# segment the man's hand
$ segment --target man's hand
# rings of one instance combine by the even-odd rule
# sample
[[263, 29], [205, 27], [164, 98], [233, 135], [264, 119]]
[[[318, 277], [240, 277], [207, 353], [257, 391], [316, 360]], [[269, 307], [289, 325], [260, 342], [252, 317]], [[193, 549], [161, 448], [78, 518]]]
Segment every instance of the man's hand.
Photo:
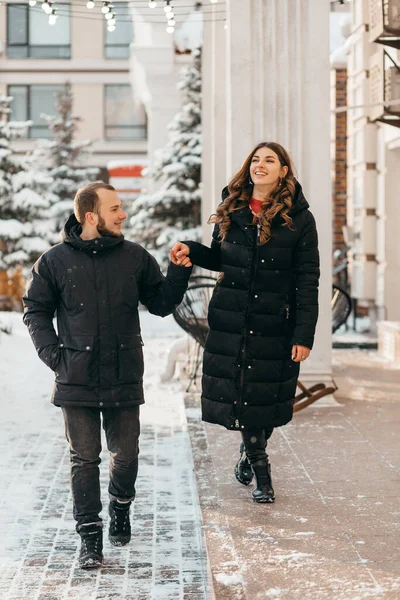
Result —
[[295, 362], [301, 362], [305, 360], [309, 357], [310, 353], [310, 349], [307, 347], [299, 345], [294, 345], [292, 348], [292, 360]]
[[177, 242], [170, 251], [170, 260], [175, 264], [179, 266], [183, 266], [190, 267], [192, 266], [189, 256], [190, 249], [187, 245], [180, 242]]

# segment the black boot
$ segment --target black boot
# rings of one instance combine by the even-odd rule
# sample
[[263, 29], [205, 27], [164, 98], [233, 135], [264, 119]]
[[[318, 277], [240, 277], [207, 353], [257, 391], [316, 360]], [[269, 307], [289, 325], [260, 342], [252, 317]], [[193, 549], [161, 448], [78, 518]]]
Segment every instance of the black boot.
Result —
[[264, 460], [260, 460], [252, 466], [256, 479], [256, 487], [252, 493], [253, 501], [259, 503], [273, 503], [275, 499], [274, 491], [272, 486], [271, 471], [271, 466], [268, 461], [268, 459]]
[[120, 503], [112, 500], [109, 505], [110, 524], [109, 529], [109, 541], [115, 546], [123, 546], [129, 543], [131, 536], [130, 516], [129, 515], [131, 502], [125, 503]]
[[246, 454], [245, 447], [243, 442], [241, 442], [240, 447], [240, 457], [234, 469], [234, 473], [237, 480], [242, 484], [247, 486], [252, 482], [253, 478], [253, 472], [249, 461]]
[[81, 545], [79, 557], [79, 566], [84, 569], [97, 568], [101, 566], [103, 561], [103, 556], [102, 529], [101, 525], [92, 524], [86, 526], [84, 525], [80, 527], [78, 532], [81, 538]]

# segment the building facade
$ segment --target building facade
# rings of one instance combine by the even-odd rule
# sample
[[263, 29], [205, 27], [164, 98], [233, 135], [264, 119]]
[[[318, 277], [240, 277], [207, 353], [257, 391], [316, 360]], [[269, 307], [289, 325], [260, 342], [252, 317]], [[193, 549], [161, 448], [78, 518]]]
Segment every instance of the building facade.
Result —
[[55, 25], [49, 25], [49, 19], [38, 3], [31, 7], [26, 0], [12, 1], [0, 4], [0, 94], [12, 96], [12, 119], [17, 120], [30, 119], [33, 123], [27, 139], [15, 142], [13, 147], [20, 153], [31, 149], [36, 139], [49, 136], [46, 123], [41, 117], [41, 113], [54, 114], [56, 93], [69, 80], [74, 96], [74, 115], [81, 117], [78, 138], [82, 140], [93, 140], [93, 153], [89, 160], [91, 165], [104, 169], [110, 161], [120, 160], [136, 163], [144, 162], [147, 152], [147, 118], [143, 105], [133, 102], [130, 74], [130, 47], [133, 40], [133, 29], [128, 2], [116, 2], [113, 9], [116, 15], [115, 31], [109, 32], [105, 19], [98, 5], [89, 11], [85, 5], [67, 1], [57, 4], [57, 17]]
[[400, 0], [351, 0], [351, 34], [348, 40], [348, 109], [347, 113], [348, 143], [348, 191], [347, 216], [352, 238], [350, 277], [353, 297], [370, 309], [373, 325], [378, 319], [400, 321], [400, 305], [398, 301], [397, 284], [400, 265], [400, 248], [397, 223], [398, 213], [400, 148]]

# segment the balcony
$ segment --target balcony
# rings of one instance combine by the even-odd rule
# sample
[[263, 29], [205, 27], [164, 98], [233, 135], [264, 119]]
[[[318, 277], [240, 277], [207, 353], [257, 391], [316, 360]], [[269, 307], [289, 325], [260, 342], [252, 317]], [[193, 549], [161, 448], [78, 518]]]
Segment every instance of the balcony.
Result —
[[395, 48], [400, 48], [400, 0], [369, 0], [369, 38], [370, 42], [374, 42], [385, 45], [391, 46]]
[[370, 116], [371, 120], [386, 123], [400, 128], [400, 68], [390, 54], [383, 49], [379, 49], [370, 59], [370, 91], [371, 111]]

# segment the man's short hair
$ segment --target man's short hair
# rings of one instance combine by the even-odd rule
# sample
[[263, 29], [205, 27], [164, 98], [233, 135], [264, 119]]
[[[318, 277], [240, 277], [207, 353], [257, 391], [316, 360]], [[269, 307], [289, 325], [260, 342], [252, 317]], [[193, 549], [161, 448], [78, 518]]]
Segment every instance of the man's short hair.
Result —
[[102, 181], [98, 181], [89, 183], [77, 190], [74, 200], [74, 213], [76, 218], [81, 225], [83, 225], [85, 221], [85, 216], [87, 212], [93, 212], [98, 214], [99, 200], [97, 190], [102, 189], [113, 191], [116, 189], [113, 186]]

